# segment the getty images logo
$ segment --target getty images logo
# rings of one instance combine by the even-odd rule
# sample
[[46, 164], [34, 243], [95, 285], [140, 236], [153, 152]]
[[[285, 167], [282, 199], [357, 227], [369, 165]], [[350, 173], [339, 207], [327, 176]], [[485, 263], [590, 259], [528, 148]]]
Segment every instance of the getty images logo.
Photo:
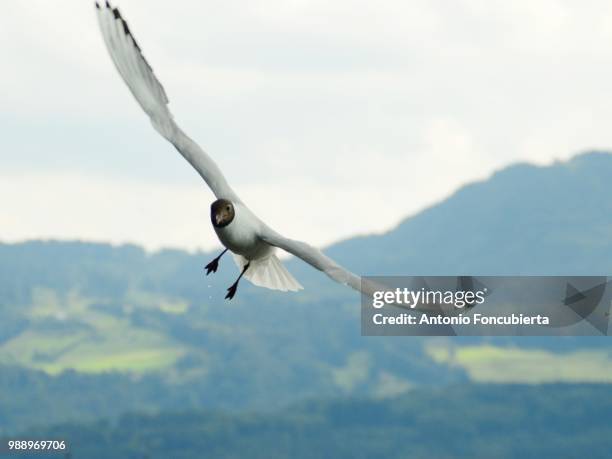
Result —
[[481, 290], [432, 290], [424, 288], [418, 290], [414, 290], [406, 288], [397, 288], [393, 290], [374, 291], [372, 305], [373, 307], [379, 309], [387, 305], [392, 305], [406, 307], [413, 309], [418, 306], [433, 305], [452, 305], [459, 309], [467, 307], [470, 307], [484, 303], [487, 292], [486, 286]]

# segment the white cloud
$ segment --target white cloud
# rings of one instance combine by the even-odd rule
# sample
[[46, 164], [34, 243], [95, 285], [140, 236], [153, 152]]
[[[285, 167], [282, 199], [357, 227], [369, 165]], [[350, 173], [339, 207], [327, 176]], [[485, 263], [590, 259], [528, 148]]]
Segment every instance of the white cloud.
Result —
[[[407, 215], [444, 197], [462, 183], [482, 177], [512, 161], [527, 160], [545, 163], [587, 148], [612, 146], [612, 26], [612, 4], [604, 1], [529, 0], [427, 0], [371, 2], [350, 0], [186, 1], [172, 3], [149, 0], [123, 0], [118, 3], [171, 98], [171, 109], [184, 128], [212, 154], [243, 198], [280, 229], [319, 244], [357, 233], [384, 230]], [[216, 243], [207, 218], [210, 194], [176, 152], [156, 135], [120, 80], [102, 46], [91, 2], [79, 0], [53, 1], [8, 2], [1, 20], [0, 39], [3, 43], [3, 84], [0, 90], [0, 119], [6, 127], [0, 140], [0, 203], [3, 241], [35, 237], [72, 237], [141, 242], [152, 248], [161, 246], [210, 247]]]

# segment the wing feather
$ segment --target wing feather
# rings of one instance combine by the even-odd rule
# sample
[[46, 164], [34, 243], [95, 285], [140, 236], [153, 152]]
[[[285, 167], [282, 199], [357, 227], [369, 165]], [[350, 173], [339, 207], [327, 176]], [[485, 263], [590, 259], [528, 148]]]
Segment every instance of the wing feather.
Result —
[[[332, 259], [324, 254], [319, 250], [304, 242], [290, 239], [283, 236], [268, 227], [264, 225], [259, 236], [261, 240], [269, 244], [282, 249], [301, 259], [317, 269], [323, 272], [329, 277], [337, 282], [350, 287], [366, 296], [373, 297], [375, 292], [387, 291], [394, 290], [390, 286], [381, 284], [370, 279], [363, 278], [353, 273], [341, 266]], [[411, 307], [408, 309], [426, 312], [440, 312], [439, 305], [419, 305], [415, 308]]]
[[144, 56], [128, 25], [118, 9], [114, 7], [107, 1], [102, 5], [96, 2], [97, 17], [107, 50], [117, 70], [140, 106], [147, 114], [156, 130], [165, 138], [174, 145], [179, 152], [198, 172], [218, 198], [225, 198], [235, 202], [240, 200], [229, 184], [216, 164], [200, 146], [183, 132], [175, 122], [171, 113], [168, 108], [168, 97], [163, 87], [155, 75], [153, 70]]
[[304, 242], [286, 238], [268, 227], [264, 225], [259, 237], [265, 242], [271, 245], [282, 249], [301, 259], [315, 268], [321, 271], [336, 282], [346, 285], [360, 292], [372, 296], [373, 292], [384, 288], [351, 272], [340, 265], [319, 250]]

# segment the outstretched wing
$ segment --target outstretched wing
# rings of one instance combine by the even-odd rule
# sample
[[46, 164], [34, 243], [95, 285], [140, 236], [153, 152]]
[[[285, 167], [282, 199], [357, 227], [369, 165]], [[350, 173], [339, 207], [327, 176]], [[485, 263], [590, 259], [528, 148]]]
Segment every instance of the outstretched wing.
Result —
[[150, 118], [153, 125], [160, 134], [173, 144], [185, 159], [195, 168], [218, 198], [225, 198], [235, 202], [240, 200], [228, 184], [215, 162], [191, 139], [177, 126], [167, 106], [168, 100], [164, 89], [156, 77], [151, 67], [143, 55], [127, 24], [118, 10], [107, 1], [102, 5], [96, 2], [96, 11], [101, 31], [108, 51], [118, 71], [139, 104]]
[[[269, 244], [282, 249], [290, 253], [306, 262], [315, 268], [323, 272], [332, 279], [340, 283], [348, 286], [360, 292], [364, 295], [371, 297], [377, 292], [383, 292], [395, 290], [391, 286], [376, 282], [370, 279], [363, 278], [351, 272], [339, 265], [333, 260], [317, 249], [304, 242], [294, 240], [284, 237], [263, 224], [259, 235], [260, 239]], [[406, 309], [427, 312], [441, 312], [440, 306], [436, 304], [418, 304], [416, 307], [399, 304], [394, 305]]]
[[298, 257], [324, 273], [336, 282], [349, 286], [358, 291], [371, 296], [376, 290], [384, 290], [384, 287], [362, 278], [344, 268], [317, 249], [304, 242], [294, 240], [284, 237], [268, 227], [264, 225], [259, 236], [265, 242], [271, 245], [282, 249]]

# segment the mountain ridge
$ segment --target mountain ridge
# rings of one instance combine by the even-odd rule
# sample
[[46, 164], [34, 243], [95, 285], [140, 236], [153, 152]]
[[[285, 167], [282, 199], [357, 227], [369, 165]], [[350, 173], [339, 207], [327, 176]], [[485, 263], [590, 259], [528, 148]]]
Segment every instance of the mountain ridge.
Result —
[[[604, 197], [612, 193], [608, 177], [612, 177], [612, 153], [592, 152], [577, 155], [565, 162], [558, 161], [548, 166], [541, 166], [524, 163], [512, 165], [495, 172], [487, 179], [465, 185], [443, 201], [403, 220], [393, 229], [383, 234], [357, 237], [332, 245], [328, 252], [359, 272], [371, 274], [366, 262], [384, 254], [382, 262], [388, 264], [386, 275], [449, 275], [466, 274], [477, 275], [600, 274], [612, 271], [612, 205], [604, 202]], [[478, 256], [489, 249], [505, 259], [503, 268], [495, 259]], [[597, 225], [586, 235], [581, 225], [590, 221]], [[520, 257], [539, 257], [536, 266], [531, 266]], [[583, 255], [573, 260], [566, 257], [568, 251], [577, 253], [580, 249]], [[604, 252], [597, 254], [591, 248], [598, 245]], [[578, 237], [571, 239], [567, 228], [572, 229]], [[448, 242], [452, 238], [454, 253], [448, 249]], [[443, 250], [437, 250], [438, 245], [446, 245]], [[393, 249], [400, 245], [403, 251]]]

